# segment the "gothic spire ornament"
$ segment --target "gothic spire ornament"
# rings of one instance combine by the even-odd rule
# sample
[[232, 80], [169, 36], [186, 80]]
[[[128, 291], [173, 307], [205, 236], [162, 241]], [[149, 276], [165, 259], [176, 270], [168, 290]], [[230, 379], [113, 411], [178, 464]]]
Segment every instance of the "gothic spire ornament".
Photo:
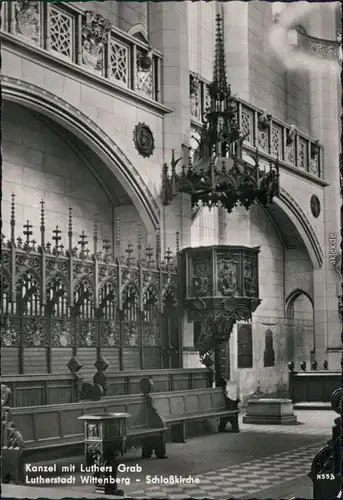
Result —
[[274, 197], [279, 194], [279, 160], [269, 162], [269, 169], [260, 170], [258, 150], [250, 162], [243, 160], [242, 155], [242, 147], [245, 137], [241, 134], [237, 121], [237, 103], [231, 92], [231, 88], [227, 81], [226, 73], [222, 21], [221, 17], [217, 14], [216, 21], [216, 32], [215, 51], [212, 82], [208, 85], [210, 101], [204, 117], [199, 143], [198, 161], [183, 161], [181, 173], [176, 173], [176, 163], [173, 156], [170, 172], [167, 165], [163, 166], [162, 199], [164, 204], [169, 204], [177, 193], [183, 192], [191, 195], [192, 207], [202, 206], [213, 207], [222, 206], [230, 213], [234, 207], [240, 204], [248, 210], [255, 202], [264, 205], [272, 202]]

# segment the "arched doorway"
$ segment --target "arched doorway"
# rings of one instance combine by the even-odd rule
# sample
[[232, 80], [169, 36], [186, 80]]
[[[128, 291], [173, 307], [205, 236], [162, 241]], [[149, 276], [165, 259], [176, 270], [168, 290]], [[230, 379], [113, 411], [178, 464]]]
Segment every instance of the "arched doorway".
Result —
[[286, 300], [286, 313], [287, 335], [287, 344], [288, 360], [296, 362], [306, 361], [310, 361], [315, 348], [314, 331], [314, 316], [313, 301], [309, 294], [300, 289], [294, 289], [288, 296]]

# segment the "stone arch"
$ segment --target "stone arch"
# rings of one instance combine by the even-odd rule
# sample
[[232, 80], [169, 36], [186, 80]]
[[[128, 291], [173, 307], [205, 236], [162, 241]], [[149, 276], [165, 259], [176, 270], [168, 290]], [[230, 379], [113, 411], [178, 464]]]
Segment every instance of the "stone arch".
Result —
[[319, 269], [323, 263], [323, 251], [317, 237], [313, 226], [300, 206], [296, 201], [286, 190], [281, 187], [279, 197], [274, 198], [274, 203], [279, 206], [292, 222], [297, 230], [302, 239], [310, 257], [312, 264], [315, 269]]
[[299, 288], [296, 288], [290, 292], [286, 298], [286, 317], [289, 318], [293, 318], [294, 316], [294, 307], [296, 300], [303, 296], [307, 298], [311, 305], [313, 311], [313, 300], [311, 296], [305, 291]]
[[123, 152], [100, 127], [77, 109], [62, 99], [34, 85], [8, 77], [3, 77], [2, 84], [2, 95], [4, 99], [19, 104], [48, 117], [62, 126], [88, 145], [114, 175], [127, 192], [136, 208], [140, 214], [148, 232], [154, 233], [159, 225], [160, 215], [159, 207], [149, 189], [134, 166]]
[[[280, 193], [279, 197], [274, 198], [273, 202], [281, 209], [294, 225], [300, 236], [309, 254], [314, 269], [317, 269], [321, 267], [323, 263], [323, 251], [317, 237], [313, 226], [300, 206], [290, 194], [284, 189], [280, 187]], [[194, 222], [203, 208], [195, 207], [192, 211], [192, 222]], [[277, 220], [274, 220], [275, 223], [277, 227]]]
[[146, 28], [143, 24], [139, 23], [134, 25], [128, 30], [128, 34], [132, 36], [137, 38], [147, 44], [148, 44], [148, 32]]

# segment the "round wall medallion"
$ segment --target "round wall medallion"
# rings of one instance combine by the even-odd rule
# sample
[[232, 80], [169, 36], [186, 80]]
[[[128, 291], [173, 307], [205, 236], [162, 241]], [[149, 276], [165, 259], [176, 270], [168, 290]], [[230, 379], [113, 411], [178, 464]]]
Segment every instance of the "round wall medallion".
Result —
[[155, 149], [154, 138], [151, 130], [147, 124], [143, 123], [138, 123], [135, 127], [133, 136], [134, 140], [135, 146], [140, 155], [144, 157], [150, 157]]
[[310, 202], [311, 211], [313, 216], [316, 218], [320, 215], [321, 210], [321, 206], [319, 198], [315, 195], [312, 195]]

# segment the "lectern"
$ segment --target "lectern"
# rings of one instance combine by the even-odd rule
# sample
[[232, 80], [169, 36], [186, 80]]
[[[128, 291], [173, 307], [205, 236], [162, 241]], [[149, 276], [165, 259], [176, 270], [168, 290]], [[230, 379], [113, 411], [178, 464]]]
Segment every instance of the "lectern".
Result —
[[85, 464], [96, 479], [96, 493], [116, 495], [124, 495], [123, 491], [118, 489], [117, 484], [117, 469], [118, 465], [117, 456], [125, 453], [125, 446], [127, 434], [127, 420], [131, 415], [127, 413], [107, 413], [96, 415], [85, 415], [78, 418], [84, 421]]

